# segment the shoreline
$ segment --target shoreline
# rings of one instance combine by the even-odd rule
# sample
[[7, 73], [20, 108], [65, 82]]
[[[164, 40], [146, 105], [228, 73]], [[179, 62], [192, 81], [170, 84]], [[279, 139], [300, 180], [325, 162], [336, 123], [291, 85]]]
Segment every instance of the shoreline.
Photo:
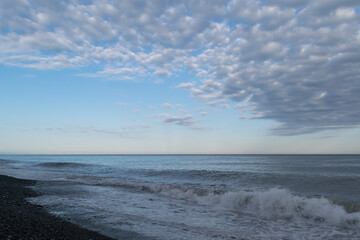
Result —
[[102, 240], [115, 240], [94, 231], [86, 229], [51, 214], [45, 210], [42, 206], [33, 204], [27, 201], [27, 198], [39, 196], [39, 194], [28, 187], [36, 184], [36, 181], [19, 179], [3, 175], [0, 175], [0, 239], [6, 239], [10, 240], [14, 239], [40, 240], [57, 239]]

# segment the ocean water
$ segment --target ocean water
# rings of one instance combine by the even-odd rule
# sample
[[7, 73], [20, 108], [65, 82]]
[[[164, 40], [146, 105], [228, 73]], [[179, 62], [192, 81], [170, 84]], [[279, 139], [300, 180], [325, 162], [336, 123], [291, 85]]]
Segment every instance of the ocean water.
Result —
[[345, 239], [360, 239], [360, 155], [0, 155], [0, 173], [20, 178], [40, 180], [33, 188], [43, 196], [28, 199], [32, 202], [45, 206], [50, 212], [78, 224], [119, 239], [123, 230], [138, 233], [133, 239], [155, 239]]

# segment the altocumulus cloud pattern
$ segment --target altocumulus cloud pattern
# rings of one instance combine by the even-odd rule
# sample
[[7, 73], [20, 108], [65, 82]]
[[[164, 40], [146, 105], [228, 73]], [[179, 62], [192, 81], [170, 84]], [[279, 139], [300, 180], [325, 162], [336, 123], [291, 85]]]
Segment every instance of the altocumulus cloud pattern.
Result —
[[[281, 124], [271, 130], [274, 135], [296, 135], [324, 130], [359, 127], [360, 121], [360, 23], [358, 0], [337, 0], [293, 1], [277, 0], [257, 1], [253, 0], [211, 1], [169, 1], [163, 0], [141, 1], [109, 1], [103, 0], [91, 1], [1, 0], [0, 5], [0, 64], [39, 69], [79, 68], [103, 62], [102, 70], [88, 73], [86, 77], [103, 77], [130, 80], [146, 76], [162, 76], [171, 77], [174, 73], [188, 72], [196, 76], [195, 80], [178, 84], [179, 91], [188, 91], [191, 96], [207, 104], [226, 108], [232, 106], [237, 108], [241, 118], [272, 119]], [[171, 122], [179, 120], [163, 116]]]

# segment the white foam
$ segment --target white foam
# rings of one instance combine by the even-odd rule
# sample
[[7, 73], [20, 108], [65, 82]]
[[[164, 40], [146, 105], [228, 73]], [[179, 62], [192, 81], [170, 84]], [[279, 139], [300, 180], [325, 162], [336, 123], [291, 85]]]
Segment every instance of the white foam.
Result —
[[[233, 237], [240, 239], [359, 239], [359, 225], [353, 223], [351, 227], [333, 226], [330, 222], [340, 225], [350, 219], [351, 214], [346, 213], [340, 206], [332, 204], [325, 198], [305, 198], [294, 195], [283, 189], [271, 189], [267, 191], [251, 192], [244, 191], [220, 193], [208, 192], [198, 189], [181, 185], [159, 184], [150, 184], [140, 185], [132, 184], [134, 188], [130, 187], [102, 186], [49, 182], [47, 185], [36, 185], [44, 195], [31, 199], [36, 203], [48, 206], [52, 212], [58, 213], [90, 228], [112, 233], [113, 237], [117, 238], [117, 232], [122, 229], [133, 231], [159, 239], [166, 239], [170, 236], [174, 239], [195, 239], [199, 240], [216, 239], [233, 239]], [[315, 218], [324, 218], [323, 222]], [[142, 185], [146, 190], [142, 191]]]
[[246, 213], [268, 219], [275, 219], [279, 218], [291, 220], [309, 220], [317, 222], [324, 222], [340, 226], [360, 226], [360, 212], [347, 213], [343, 206], [334, 204], [324, 197], [320, 198], [310, 198], [298, 196], [285, 189], [273, 188], [266, 191], [246, 191], [218, 193], [209, 192], [205, 195], [203, 191], [199, 196], [199, 190], [190, 188], [175, 188], [168, 185], [158, 186], [153, 187], [154, 191], [166, 196], [195, 202], [199, 204], [210, 205], [214, 205], [218, 208]]
[[120, 180], [119, 178], [112, 179], [94, 178], [77, 178], [70, 181], [80, 182], [86, 184], [101, 186], [109, 186], [132, 190], [158, 194], [175, 199], [184, 200], [202, 205], [209, 205], [221, 210], [240, 212], [257, 216], [267, 219], [285, 219], [295, 221], [303, 221], [324, 222], [339, 226], [355, 226], [360, 227], [360, 212], [347, 213], [343, 206], [335, 204], [326, 198], [311, 198], [296, 195], [285, 189], [274, 188], [264, 191], [239, 191], [235, 192], [215, 191], [182, 185], [165, 184], [161, 184]]
[[327, 198], [310, 198], [302, 197], [291, 194], [288, 190], [274, 188], [267, 191], [261, 192], [248, 192], [226, 193], [220, 197], [219, 205], [227, 209], [236, 210], [261, 216], [265, 218], [282, 218], [298, 220], [301, 219], [310, 219], [314, 221], [330, 223], [336, 225], [359, 225], [360, 213], [347, 213], [342, 206], [333, 204]]

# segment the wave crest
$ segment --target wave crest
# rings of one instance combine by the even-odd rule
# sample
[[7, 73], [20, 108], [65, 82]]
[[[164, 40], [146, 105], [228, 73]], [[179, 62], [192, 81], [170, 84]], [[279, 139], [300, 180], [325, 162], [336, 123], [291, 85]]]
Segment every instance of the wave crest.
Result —
[[259, 216], [268, 219], [285, 219], [294, 221], [311, 220], [315, 222], [323, 222], [339, 226], [353, 226], [360, 227], [360, 217], [359, 206], [353, 206], [353, 212], [347, 212], [344, 207], [355, 204], [345, 203], [340, 205], [324, 197], [318, 198], [305, 197], [296, 195], [285, 189], [274, 188], [264, 191], [244, 191], [230, 192], [223, 189], [217, 190], [205, 189], [193, 186], [139, 182], [129, 182], [124, 179], [110, 179], [87, 177], [83, 177], [79, 179], [72, 179], [71, 181], [80, 182], [84, 184], [117, 187], [132, 191], [143, 192], [157, 194], [176, 199], [189, 201], [198, 204], [211, 206], [219, 210], [225, 210]]
[[77, 163], [71, 162], [46, 162], [42, 163], [36, 164], [36, 166], [47, 167], [57, 168], [68, 167], [81, 167], [88, 166], [88, 164]]
[[235, 210], [251, 214], [259, 215], [265, 218], [282, 218], [294, 220], [305, 219], [310, 219], [317, 222], [325, 222], [336, 225], [359, 225], [360, 219], [360, 213], [356, 212], [350, 213], [346, 212], [343, 206], [334, 204], [328, 198], [309, 198], [297, 196], [284, 189], [273, 188], [267, 191], [261, 192], [230, 192], [221, 196], [219, 200], [219, 206], [223, 207], [227, 209]]
[[266, 191], [240, 191], [236, 192], [216, 191], [211, 191], [194, 188], [172, 187], [167, 185], [151, 187], [152, 190], [166, 196], [184, 200], [188, 200], [205, 205], [213, 205], [217, 208], [259, 216], [269, 219], [308, 220], [319, 222], [324, 222], [335, 225], [342, 226], [356, 226], [360, 227], [360, 212], [347, 212], [344, 206], [335, 204], [325, 197], [317, 198], [311, 198], [298, 196], [285, 189], [273, 188]]

